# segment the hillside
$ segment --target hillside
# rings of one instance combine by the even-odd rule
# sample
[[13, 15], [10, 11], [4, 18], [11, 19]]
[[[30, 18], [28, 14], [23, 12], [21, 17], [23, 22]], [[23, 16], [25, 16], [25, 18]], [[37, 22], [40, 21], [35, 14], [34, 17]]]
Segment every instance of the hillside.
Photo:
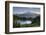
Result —
[[[36, 27], [40, 26], [40, 16], [38, 16], [35, 18], [29, 17], [31, 18], [21, 17], [13, 15], [13, 26], [14, 28], [17, 27], [15, 28], [20, 27]], [[32, 24], [29, 24], [21, 25], [14, 22], [15, 21], [17, 20], [23, 20], [21, 21], [30, 20], [32, 21]]]

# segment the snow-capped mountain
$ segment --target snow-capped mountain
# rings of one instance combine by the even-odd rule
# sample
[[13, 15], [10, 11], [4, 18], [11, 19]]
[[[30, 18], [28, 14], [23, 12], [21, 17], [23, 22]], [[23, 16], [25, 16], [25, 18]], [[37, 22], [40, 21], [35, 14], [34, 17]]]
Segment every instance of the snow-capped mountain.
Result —
[[30, 17], [34, 18], [40, 15], [40, 8], [35, 8], [23, 7], [13, 7], [13, 15], [15, 15], [19, 17], [21, 17], [30, 18]]
[[40, 15], [41, 14], [34, 13], [26, 12], [28, 13], [18, 14], [13, 14], [19, 17], [20, 17], [31, 18], [29, 17], [34, 18]]

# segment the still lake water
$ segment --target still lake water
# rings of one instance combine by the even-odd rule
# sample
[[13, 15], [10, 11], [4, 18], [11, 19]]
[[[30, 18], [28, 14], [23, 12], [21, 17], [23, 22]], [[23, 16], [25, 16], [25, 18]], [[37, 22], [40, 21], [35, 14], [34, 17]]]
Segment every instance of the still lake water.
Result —
[[18, 20], [14, 22], [16, 23], [19, 24], [17, 23], [24, 24], [31, 24], [33, 22], [29, 20], [22, 21], [24, 20]]

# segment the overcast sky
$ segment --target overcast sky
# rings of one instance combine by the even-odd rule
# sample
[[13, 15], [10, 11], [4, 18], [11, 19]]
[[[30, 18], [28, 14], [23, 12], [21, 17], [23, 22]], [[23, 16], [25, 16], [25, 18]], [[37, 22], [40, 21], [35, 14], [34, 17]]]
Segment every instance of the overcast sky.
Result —
[[30, 13], [34, 13], [39, 14], [40, 12], [40, 8], [35, 8], [23, 7], [13, 7], [13, 14], [19, 14]]

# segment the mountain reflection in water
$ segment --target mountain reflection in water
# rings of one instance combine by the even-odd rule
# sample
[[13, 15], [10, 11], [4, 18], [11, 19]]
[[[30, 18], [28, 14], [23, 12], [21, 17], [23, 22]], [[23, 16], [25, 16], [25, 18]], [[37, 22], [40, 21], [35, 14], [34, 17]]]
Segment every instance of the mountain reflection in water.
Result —
[[19, 24], [17, 23], [24, 24], [31, 24], [33, 22], [29, 20], [21, 21], [23, 20], [18, 20], [14, 22], [16, 23]]

